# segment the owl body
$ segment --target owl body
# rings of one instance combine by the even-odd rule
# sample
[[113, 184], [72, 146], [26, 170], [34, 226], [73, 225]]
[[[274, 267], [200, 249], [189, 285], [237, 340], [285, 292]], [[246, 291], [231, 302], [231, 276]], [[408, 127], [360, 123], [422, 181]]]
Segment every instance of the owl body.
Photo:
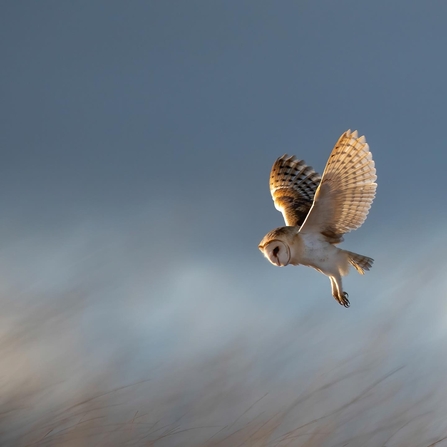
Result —
[[296, 238], [297, 240], [294, 245], [298, 248], [292, 251], [291, 264], [294, 265], [300, 265], [299, 264], [311, 267], [326, 275], [341, 273], [345, 271], [347, 266], [343, 258], [343, 251], [321, 238], [310, 237], [309, 235], [297, 233]]
[[[287, 241], [290, 251], [290, 256], [288, 261], [274, 264], [282, 267], [290, 264], [295, 266], [302, 265], [310, 267], [326, 275], [330, 275], [339, 274], [343, 276], [348, 273], [350, 264], [344, 251], [329, 243], [322, 237], [314, 237], [308, 234], [301, 234], [296, 227], [279, 227], [279, 232]], [[281, 241], [267, 237], [262, 240], [259, 246], [264, 246], [270, 244], [274, 244], [273, 251]], [[275, 246], [275, 240], [278, 244]]]
[[271, 263], [277, 266], [300, 265], [311, 267], [329, 277], [334, 298], [345, 307], [349, 307], [348, 294], [343, 290], [341, 277], [347, 274], [352, 266], [361, 274], [370, 269], [373, 262], [372, 258], [341, 249], [335, 246], [343, 241], [343, 234], [360, 227], [365, 220], [375, 195], [376, 186], [376, 171], [369, 148], [364, 137], [358, 137], [357, 132], [348, 131], [340, 137], [331, 154], [321, 177], [301, 160], [285, 155], [277, 159], [271, 170], [270, 181], [270, 189], [275, 206], [283, 215], [287, 226], [270, 231], [259, 244], [259, 248]]

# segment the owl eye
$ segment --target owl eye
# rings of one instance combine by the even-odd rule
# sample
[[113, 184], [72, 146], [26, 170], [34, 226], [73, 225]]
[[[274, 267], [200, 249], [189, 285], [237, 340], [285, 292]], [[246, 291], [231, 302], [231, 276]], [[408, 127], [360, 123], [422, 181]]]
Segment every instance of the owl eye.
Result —
[[280, 248], [279, 247], [278, 245], [277, 247], [275, 247], [273, 251], [273, 255], [276, 257], [278, 254]]

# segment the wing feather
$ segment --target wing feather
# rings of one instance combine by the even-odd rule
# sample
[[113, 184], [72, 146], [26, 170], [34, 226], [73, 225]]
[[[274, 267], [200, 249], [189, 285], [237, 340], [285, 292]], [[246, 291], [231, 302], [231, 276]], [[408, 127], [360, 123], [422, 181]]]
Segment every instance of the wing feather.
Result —
[[298, 160], [295, 156], [289, 156], [286, 154], [276, 160], [272, 167], [270, 177], [270, 190], [275, 207], [279, 211], [283, 214], [286, 225], [291, 226], [302, 225], [312, 205], [315, 193], [322, 177], [302, 160]]
[[333, 149], [325, 168], [320, 184], [316, 192], [312, 207], [300, 231], [305, 232], [319, 232], [327, 236], [333, 244], [342, 240], [342, 235], [358, 228], [362, 225], [366, 218], [374, 198], [377, 186], [375, 165], [364, 136], [358, 137], [357, 131], [351, 133], [349, 129], [340, 138]]

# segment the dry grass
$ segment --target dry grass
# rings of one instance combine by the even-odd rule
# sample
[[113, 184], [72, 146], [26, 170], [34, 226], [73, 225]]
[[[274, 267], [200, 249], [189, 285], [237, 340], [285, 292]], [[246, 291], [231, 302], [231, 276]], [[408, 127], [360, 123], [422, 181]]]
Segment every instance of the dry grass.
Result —
[[[39, 414], [33, 424], [21, 428], [20, 433], [1, 445], [34, 446], [181, 446], [193, 445], [200, 447], [248, 447], [295, 446], [305, 447], [326, 446], [422, 446], [441, 445], [446, 436], [430, 434], [427, 424], [434, 416], [434, 411], [419, 412], [429, 398], [422, 399], [413, 405], [402, 405], [391, 417], [387, 416], [357, 429], [354, 435], [348, 426], [356, 423], [364, 412], [380, 412], [389, 405], [397, 392], [395, 382], [391, 387], [386, 385], [392, 378], [397, 379], [402, 370], [395, 370], [385, 375], [364, 389], [353, 398], [348, 399], [340, 405], [324, 411], [325, 402], [318, 396], [328, 390], [337, 394], [337, 385], [350, 377], [341, 377], [308, 392], [283, 409], [270, 411], [274, 404], [262, 405], [268, 396], [264, 394], [239, 414], [235, 414], [228, 424], [222, 426], [203, 423], [203, 410], [195, 407], [194, 398], [184, 414], [176, 416], [176, 402], [153, 401], [130, 412], [129, 408], [146, 392], [150, 393], [150, 382], [143, 382], [102, 393], [95, 393], [90, 397], [58, 411]], [[311, 412], [318, 406], [322, 416], [312, 419], [300, 418], [297, 414]], [[207, 411], [217, 410], [221, 403], [217, 398]], [[9, 416], [20, 414], [21, 408], [10, 408]], [[22, 404], [26, 404], [26, 396], [21, 396]], [[223, 383], [220, 392], [225, 393], [225, 387]], [[341, 437], [341, 432], [345, 432], [347, 436]], [[3, 431], [7, 427], [4, 420]]]
[[[113, 387], [113, 374], [103, 371], [92, 380], [83, 382], [82, 387], [60, 399], [55, 384], [24, 381], [3, 393], [1, 404], [1, 446], [68, 446], [125, 446], [270, 447], [363, 446], [398, 447], [446, 445], [447, 435], [442, 393], [436, 395], [436, 388], [428, 384], [425, 390], [414, 386], [406, 364], [382, 373], [387, 354], [382, 347], [374, 351], [372, 342], [368, 342], [366, 354], [361, 352], [341, 364], [322, 368], [306, 380], [300, 377], [277, 381], [257, 376], [256, 358], [241, 358], [246, 352], [234, 346], [206, 360], [191, 363], [174, 362], [155, 371], [154, 376], [126, 386]], [[261, 355], [268, 358], [271, 353], [265, 352]]]

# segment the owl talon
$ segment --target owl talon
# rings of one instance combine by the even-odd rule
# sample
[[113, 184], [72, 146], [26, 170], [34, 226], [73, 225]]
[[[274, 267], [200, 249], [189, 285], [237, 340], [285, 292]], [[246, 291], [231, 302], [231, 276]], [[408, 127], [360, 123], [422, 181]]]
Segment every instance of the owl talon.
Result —
[[338, 298], [339, 303], [345, 307], [345, 308], [349, 308], [350, 307], [350, 303], [348, 299], [348, 295], [349, 296], [347, 292], [343, 292], [341, 296], [339, 297]]

